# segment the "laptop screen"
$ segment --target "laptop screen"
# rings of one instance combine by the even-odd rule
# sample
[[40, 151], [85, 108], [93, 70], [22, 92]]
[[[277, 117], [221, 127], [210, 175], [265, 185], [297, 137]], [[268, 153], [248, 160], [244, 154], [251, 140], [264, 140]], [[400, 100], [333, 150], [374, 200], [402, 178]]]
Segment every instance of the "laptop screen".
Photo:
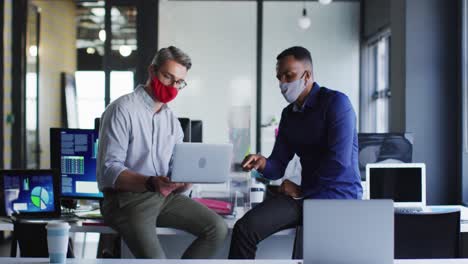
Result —
[[422, 199], [422, 168], [418, 167], [412, 167], [388, 168], [382, 167], [380, 168], [370, 168], [369, 171], [370, 182], [369, 189], [370, 199], [393, 199], [395, 203], [401, 202], [403, 203], [414, 202], [423, 202]]
[[14, 213], [49, 213], [55, 211], [54, 195], [54, 177], [52, 173], [48, 174], [49, 173], [36, 174], [16, 172], [8, 172], [3, 175], [3, 186], [5, 198], [5, 206], [7, 215], [11, 216]]

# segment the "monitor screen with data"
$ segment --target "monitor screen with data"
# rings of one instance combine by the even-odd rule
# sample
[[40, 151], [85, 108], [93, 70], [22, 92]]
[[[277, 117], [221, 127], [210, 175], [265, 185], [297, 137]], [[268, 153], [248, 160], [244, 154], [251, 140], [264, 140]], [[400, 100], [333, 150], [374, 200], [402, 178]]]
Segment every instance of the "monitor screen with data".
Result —
[[52, 168], [60, 169], [61, 177], [61, 198], [91, 199], [100, 199], [104, 195], [99, 191], [96, 179], [96, 164], [98, 145], [98, 139], [96, 130], [92, 129], [77, 129], [51, 128], [51, 164]]

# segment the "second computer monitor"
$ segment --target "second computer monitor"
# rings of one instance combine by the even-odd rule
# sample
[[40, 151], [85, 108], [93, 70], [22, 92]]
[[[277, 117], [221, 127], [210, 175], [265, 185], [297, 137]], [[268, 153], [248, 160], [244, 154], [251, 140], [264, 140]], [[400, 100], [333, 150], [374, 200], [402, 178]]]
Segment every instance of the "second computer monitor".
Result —
[[190, 119], [188, 118], [178, 118], [179, 121], [184, 134], [183, 141], [184, 142], [190, 142], [191, 140], [191, 128]]
[[96, 179], [96, 162], [98, 146], [97, 132], [93, 129], [75, 129], [51, 128], [50, 132], [51, 146], [51, 168], [60, 169], [61, 181], [61, 189], [60, 193], [62, 198], [87, 199], [100, 199], [104, 195], [99, 191]]

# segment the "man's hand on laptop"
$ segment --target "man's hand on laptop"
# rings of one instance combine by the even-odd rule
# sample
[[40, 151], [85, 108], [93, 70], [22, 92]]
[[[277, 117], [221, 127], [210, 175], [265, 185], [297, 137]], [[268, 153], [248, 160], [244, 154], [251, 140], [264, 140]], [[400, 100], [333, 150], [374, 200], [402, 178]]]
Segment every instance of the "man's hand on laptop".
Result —
[[251, 154], [247, 156], [246, 156], [243, 162], [242, 163], [242, 167], [244, 171], [250, 171], [253, 169], [255, 169], [261, 172], [263, 172], [264, 169], [266, 165], [266, 158], [261, 155], [257, 154]]
[[286, 179], [287, 180], [284, 180], [280, 187], [279, 191], [294, 198], [300, 198], [302, 195], [301, 187], [298, 185]]
[[168, 177], [164, 176], [158, 176], [153, 178], [155, 188], [157, 192], [159, 192], [165, 197], [167, 196], [175, 190], [176, 190], [185, 186], [185, 184], [183, 183], [173, 183]]

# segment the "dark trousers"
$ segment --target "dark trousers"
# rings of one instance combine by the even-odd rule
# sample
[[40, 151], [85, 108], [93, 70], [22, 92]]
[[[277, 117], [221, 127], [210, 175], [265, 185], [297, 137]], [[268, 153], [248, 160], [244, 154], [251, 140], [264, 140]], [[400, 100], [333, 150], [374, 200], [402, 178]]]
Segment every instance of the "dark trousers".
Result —
[[294, 199], [289, 196], [280, 194], [266, 200], [255, 207], [248, 212], [240, 219], [236, 223], [233, 230], [229, 255], [229, 259], [254, 259], [257, 248], [257, 244], [266, 238], [275, 233], [282, 230], [295, 227], [302, 223], [302, 215], [303, 201]]

